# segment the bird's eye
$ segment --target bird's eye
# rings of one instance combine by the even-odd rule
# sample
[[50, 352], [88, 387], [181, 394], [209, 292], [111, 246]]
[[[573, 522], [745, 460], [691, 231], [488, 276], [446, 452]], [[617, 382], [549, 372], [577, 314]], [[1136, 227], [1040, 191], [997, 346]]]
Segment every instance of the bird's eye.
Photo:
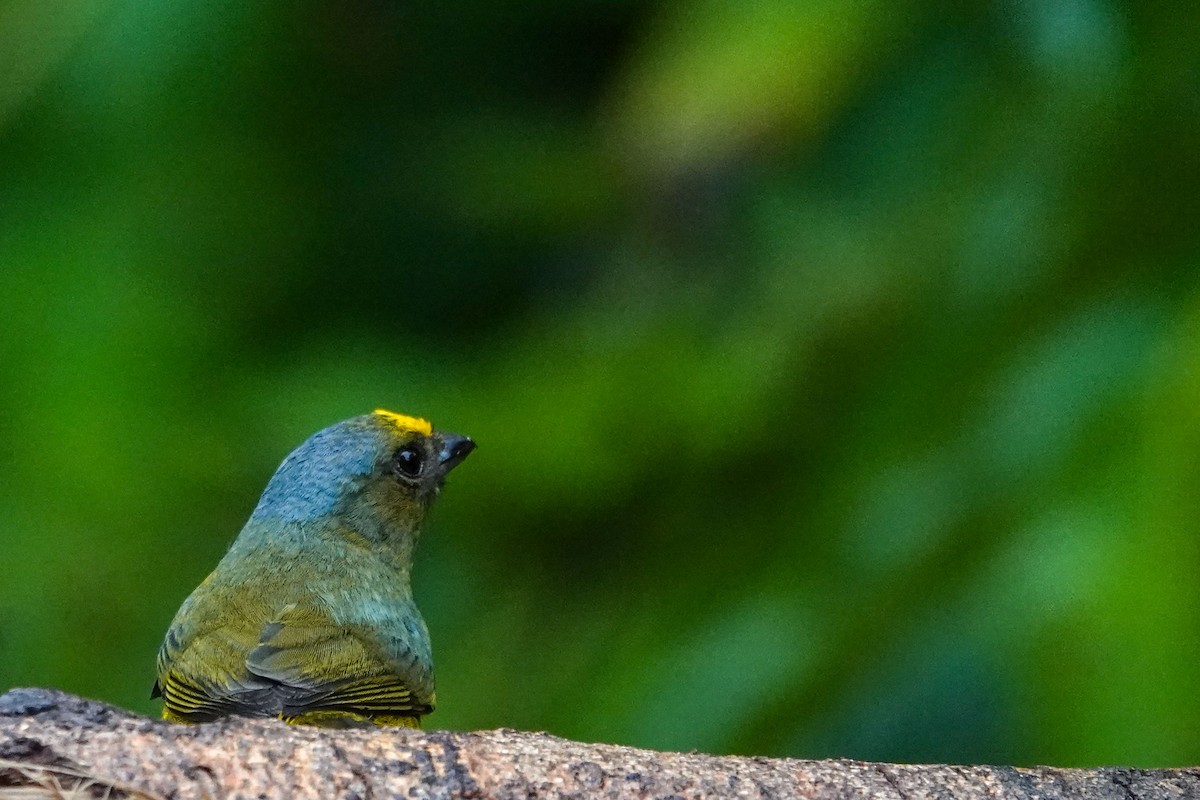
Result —
[[393, 458], [394, 468], [399, 476], [411, 479], [416, 478], [420, 475], [423, 464], [423, 458], [419, 450], [408, 444], [397, 451]]

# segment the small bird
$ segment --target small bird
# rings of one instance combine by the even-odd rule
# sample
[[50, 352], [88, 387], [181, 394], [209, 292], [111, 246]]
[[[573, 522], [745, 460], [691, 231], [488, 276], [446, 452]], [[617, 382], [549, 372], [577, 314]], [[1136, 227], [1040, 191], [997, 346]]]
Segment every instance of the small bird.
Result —
[[414, 549], [428, 508], [441, 489], [446, 475], [476, 447], [469, 437], [437, 431], [424, 419], [379, 410], [335, 424], [313, 435], [287, 457], [270, 480], [250, 518], [214, 571], [183, 602], [168, 630], [157, 658], [157, 678], [151, 696], [164, 699], [163, 719], [194, 724], [229, 715], [279, 718], [291, 723], [344, 727], [370, 724], [415, 727], [436, 705], [429, 631], [412, 598], [410, 576]]

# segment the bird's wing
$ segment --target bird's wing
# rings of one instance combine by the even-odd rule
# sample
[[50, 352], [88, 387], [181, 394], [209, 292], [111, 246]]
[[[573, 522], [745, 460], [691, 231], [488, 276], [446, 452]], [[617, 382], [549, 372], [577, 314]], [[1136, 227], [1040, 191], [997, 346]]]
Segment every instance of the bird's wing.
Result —
[[163, 696], [165, 711], [169, 718], [192, 722], [207, 721], [223, 715], [251, 712], [267, 684], [240, 668], [246, 652], [253, 644], [238, 636], [236, 631], [225, 628], [204, 631], [191, 636], [182, 625], [176, 624], [169, 629], [158, 655], [157, 677], [151, 697]]
[[283, 702], [282, 714], [286, 717], [305, 712], [323, 711], [365, 715], [421, 716], [432, 711], [433, 697], [410, 663], [402, 663], [387, 654], [370, 638], [351, 627], [334, 625], [320, 610], [308, 605], [290, 605], [274, 620], [263, 627], [257, 644], [245, 657], [245, 667], [256, 678], [274, 683]]

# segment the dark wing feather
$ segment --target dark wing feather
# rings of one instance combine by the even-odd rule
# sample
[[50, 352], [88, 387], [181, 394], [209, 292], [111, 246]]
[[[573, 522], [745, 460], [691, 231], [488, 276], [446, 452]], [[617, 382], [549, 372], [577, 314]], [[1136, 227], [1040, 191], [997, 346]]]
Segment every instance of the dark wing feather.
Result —
[[433, 698], [429, 680], [410, 674], [415, 658], [399, 665], [368, 638], [347, 627], [333, 625], [323, 613], [312, 607], [292, 604], [251, 638], [228, 626], [187, 635], [172, 627], [159, 653], [158, 676], [154, 690], [164, 699], [164, 717], [187, 722], [201, 722], [233, 714], [290, 718], [309, 712], [342, 713], [364, 717], [419, 717], [433, 710]]
[[314, 711], [342, 712], [364, 716], [419, 716], [432, 711], [432, 696], [419, 696], [418, 682], [368, 638], [360, 635], [352, 628], [334, 625], [310, 609], [292, 607], [263, 629], [259, 642], [245, 658], [246, 669], [254, 676], [284, 689], [282, 714], [286, 717]]
[[[225, 629], [211, 630], [188, 639], [173, 628], [168, 633], [158, 657], [158, 677], [153, 690], [164, 699], [164, 715], [171, 719], [189, 722], [201, 722], [232, 714], [272, 713], [267, 683], [250, 676], [240, 665], [247, 645]], [[180, 642], [186, 639], [186, 647]]]

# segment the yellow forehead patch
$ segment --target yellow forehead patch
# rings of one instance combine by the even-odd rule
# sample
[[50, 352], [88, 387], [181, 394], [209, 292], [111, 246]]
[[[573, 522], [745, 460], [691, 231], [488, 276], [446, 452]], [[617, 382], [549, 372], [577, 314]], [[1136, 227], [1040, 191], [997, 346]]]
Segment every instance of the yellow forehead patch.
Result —
[[427, 436], [432, 434], [432, 426], [427, 420], [397, 413], [382, 409], [375, 409], [374, 414], [378, 415], [403, 432], [415, 432]]

